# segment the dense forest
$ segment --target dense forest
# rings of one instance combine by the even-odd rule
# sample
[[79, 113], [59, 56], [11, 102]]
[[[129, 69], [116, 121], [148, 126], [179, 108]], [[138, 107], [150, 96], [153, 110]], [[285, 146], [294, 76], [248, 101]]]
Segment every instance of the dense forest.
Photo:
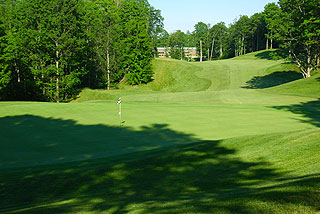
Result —
[[100, 0], [96, 1], [76, 0], [56, 0], [52, 1], [42, 0], [0, 0], [0, 38], [1, 42], [0, 53], [0, 100], [23, 100], [68, 101], [74, 98], [82, 87], [99, 88], [109, 88], [122, 81], [126, 81], [130, 84], [140, 84], [149, 82], [152, 77], [151, 61], [154, 55], [156, 34], [163, 26], [160, 11], [155, 9], [145, 0]]
[[157, 54], [156, 47], [171, 47], [171, 57], [177, 59], [184, 59], [183, 47], [197, 47], [200, 59], [211, 60], [234, 57], [250, 52], [265, 49], [279, 48], [290, 55], [292, 60], [296, 62], [304, 77], [309, 77], [312, 71], [319, 67], [320, 43], [320, 2], [316, 0], [280, 0], [278, 4], [272, 3], [266, 5], [265, 10], [250, 17], [246, 16], [241, 16], [228, 26], [222, 22], [212, 26], [201, 22], [196, 24], [193, 32], [185, 33], [179, 30], [170, 34], [164, 30], [162, 13], [150, 5], [147, 0], [56, 0], [52, 1], [42, 0], [0, 0], [0, 100], [34, 100], [64, 102], [74, 99], [84, 87], [109, 89], [118, 85], [121, 81], [133, 85], [143, 84], [152, 80], [152, 72], [151, 61]]

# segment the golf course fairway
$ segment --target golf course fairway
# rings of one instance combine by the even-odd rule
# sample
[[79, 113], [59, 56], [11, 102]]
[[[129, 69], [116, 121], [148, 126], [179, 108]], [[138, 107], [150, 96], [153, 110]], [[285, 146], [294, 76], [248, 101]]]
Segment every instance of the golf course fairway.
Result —
[[[302, 79], [296, 66], [283, 60], [272, 60], [267, 57], [275, 50], [270, 50], [252, 53], [231, 59], [206, 62], [189, 62], [167, 59], [157, 59], [153, 60], [154, 80], [145, 86], [120, 85], [118, 90], [98, 90], [84, 89], [76, 101], [69, 103], [16, 102], [0, 102], [0, 213], [74, 213], [78, 214], [105, 213], [155, 214], [174, 213], [309, 213], [320, 213], [320, 72], [307, 79]], [[117, 101], [121, 97], [121, 122]]]

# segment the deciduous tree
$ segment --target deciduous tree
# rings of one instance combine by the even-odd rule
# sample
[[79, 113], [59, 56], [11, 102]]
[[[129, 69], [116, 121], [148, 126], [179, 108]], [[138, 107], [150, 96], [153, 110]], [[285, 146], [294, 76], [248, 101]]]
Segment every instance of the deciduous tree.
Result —
[[208, 46], [208, 43], [205, 41], [208, 41], [208, 35], [209, 37], [208, 30], [208, 25], [202, 22], [198, 22], [194, 27], [195, 28], [194, 32], [193, 32], [197, 41], [198, 41], [197, 48], [199, 50], [200, 56], [200, 62], [204, 61], [203, 60], [203, 49], [206, 49], [206, 46]]
[[282, 10], [283, 16], [283, 20], [282, 22], [284, 25], [282, 29], [283, 40], [284, 40], [287, 48], [289, 48], [292, 57], [299, 67], [302, 74], [304, 78], [310, 77], [312, 71], [319, 67], [319, 63], [320, 31], [320, 2], [317, 0], [280, 0], [280, 5]]

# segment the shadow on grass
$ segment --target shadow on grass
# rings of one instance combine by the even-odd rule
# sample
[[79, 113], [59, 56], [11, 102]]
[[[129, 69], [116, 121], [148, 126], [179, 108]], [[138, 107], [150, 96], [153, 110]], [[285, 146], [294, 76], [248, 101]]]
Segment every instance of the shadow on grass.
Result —
[[283, 110], [290, 111], [295, 114], [299, 114], [303, 116], [305, 118], [302, 122], [309, 123], [318, 127], [320, 127], [320, 99], [316, 101], [311, 101], [309, 102], [292, 105], [284, 106], [278, 106], [272, 107], [279, 110]]
[[297, 80], [302, 78], [300, 74], [298, 72], [294, 71], [279, 71], [263, 76], [256, 76], [254, 77], [250, 80], [246, 82], [246, 86], [242, 87], [244, 88], [251, 89], [261, 89], [268, 88], [280, 85], [293, 81]]
[[255, 57], [262, 59], [273, 60], [277, 60], [286, 58], [289, 55], [285, 52], [280, 50], [268, 50], [270, 51], [265, 51], [261, 53], [256, 54]]
[[319, 176], [299, 178], [284, 178], [283, 182], [290, 183], [289, 187], [257, 188], [259, 186], [286, 176], [275, 171], [268, 162], [257, 160], [253, 162], [245, 161], [236, 157], [236, 150], [222, 146], [220, 141], [203, 141], [189, 134], [182, 133], [171, 129], [165, 124], [159, 124], [143, 127], [138, 131], [125, 127], [120, 134], [119, 128], [101, 125], [81, 125], [71, 120], [62, 120], [27, 115], [21, 116], [0, 118], [0, 130], [4, 131], [0, 138], [1, 163], [6, 163], [1, 166], [0, 177], [0, 213], [10, 212], [17, 213], [164, 213], [268, 213], [272, 212], [262, 203], [281, 204], [282, 208], [291, 204], [305, 204], [315, 210], [320, 198], [319, 193], [311, 193], [318, 197], [312, 202], [307, 191], [310, 185], [319, 184]]

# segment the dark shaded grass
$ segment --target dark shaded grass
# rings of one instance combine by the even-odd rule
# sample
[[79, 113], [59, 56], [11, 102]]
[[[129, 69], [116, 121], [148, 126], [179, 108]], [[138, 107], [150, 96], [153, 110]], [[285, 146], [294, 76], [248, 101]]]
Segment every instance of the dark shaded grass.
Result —
[[263, 76], [256, 76], [254, 77], [250, 80], [246, 82], [246, 86], [242, 87], [244, 88], [251, 89], [260, 89], [269, 88], [280, 85], [290, 82], [300, 79], [301, 79], [301, 74], [295, 71], [279, 71]]
[[289, 111], [295, 114], [299, 114], [304, 116], [303, 122], [312, 124], [318, 127], [320, 127], [320, 99], [316, 101], [312, 101], [298, 104], [285, 106], [276, 106], [274, 107], [275, 109]]
[[276, 60], [283, 59], [287, 58], [289, 55], [288, 53], [279, 49], [270, 50], [261, 52], [256, 54], [255, 57], [262, 59], [272, 60]]
[[[285, 184], [264, 188], [257, 188], [256, 185], [267, 180], [275, 181], [280, 174], [269, 168], [268, 163], [258, 162], [246, 162], [235, 159], [230, 159], [223, 157], [235, 151], [219, 148], [219, 142], [206, 142], [185, 150], [168, 149], [165, 155], [131, 162], [117, 163], [106, 163], [106, 166], [82, 171], [66, 168], [66, 172], [46, 171], [35, 171], [31, 173], [6, 174], [6, 178], [9, 183], [14, 184], [11, 188], [7, 186], [7, 195], [15, 196], [9, 200], [2, 201], [10, 204], [21, 205], [14, 207], [19, 208], [29, 207], [30, 209], [19, 211], [15, 213], [72, 213], [76, 211], [86, 211], [90, 213], [102, 213], [108, 210], [114, 210], [114, 213], [128, 213], [131, 204], [138, 205], [134, 209], [139, 210], [139, 205], [144, 213], [181, 213], [185, 212], [198, 213], [210, 213], [216, 211], [231, 213], [270, 213], [280, 208], [290, 211], [301, 205], [309, 207], [313, 210], [319, 210], [320, 194], [318, 190], [320, 178], [319, 174], [311, 175], [300, 178], [284, 178]], [[52, 205], [48, 204], [56, 201], [62, 201], [75, 198], [74, 202], [63, 205]], [[266, 207], [258, 207], [259, 203], [265, 203]], [[275, 203], [280, 205], [273, 207], [267, 203]], [[4, 207], [7, 211], [11, 210], [10, 207]], [[203, 163], [209, 161], [218, 163]], [[43, 207], [38, 205], [47, 204]]]
[[168, 124], [157, 124], [141, 127], [138, 132], [130, 128], [121, 128], [113, 126], [97, 125], [82, 125], [73, 120], [67, 120], [48, 118], [30, 115], [22, 115], [20, 116], [11, 116], [0, 118], [0, 128], [2, 131], [0, 138], [0, 168], [10, 168], [34, 166], [55, 164], [116, 156], [139, 151], [144, 151], [156, 149], [167, 146], [191, 143], [195, 141], [191, 134], [177, 132], [169, 128]]
[[[187, 134], [170, 129], [164, 123], [149, 127], [144, 127], [143, 132], [126, 129], [122, 130], [129, 136], [137, 136], [146, 146], [148, 141], [161, 144], [169, 139], [180, 142], [169, 147], [160, 147], [154, 150], [131, 153], [130, 139], [126, 138], [127, 144], [123, 144], [130, 154], [97, 159], [100, 156], [94, 156], [94, 151], [98, 154], [101, 149], [97, 144], [92, 144], [83, 151], [75, 149], [82, 143], [78, 141], [69, 142], [70, 146], [64, 156], [69, 155], [72, 163], [54, 160], [56, 156], [49, 153], [47, 157], [51, 165], [43, 165], [33, 162], [33, 166], [21, 168], [2, 169], [0, 175], [0, 213], [127, 213], [133, 211], [141, 213], [211, 213], [215, 212], [226, 213], [273, 213], [277, 210], [282, 209], [287, 213], [298, 210], [307, 212], [319, 210], [320, 199], [319, 184], [320, 178], [319, 174], [307, 175], [298, 178], [279, 171], [270, 163], [254, 157], [244, 160], [237, 155], [240, 146], [236, 148], [228, 148], [220, 141], [203, 141]], [[104, 144], [103, 139], [121, 139], [118, 130], [113, 127], [103, 126], [81, 126], [69, 121], [41, 118], [33, 118], [43, 125], [50, 124], [62, 136], [79, 131], [87, 134], [100, 132], [102, 127], [105, 131], [100, 143]], [[28, 146], [32, 146], [35, 138], [31, 137], [15, 148], [22, 151]], [[93, 155], [87, 160], [75, 162], [72, 156], [82, 154], [89, 154]], [[10, 117], [11, 124], [21, 128], [17, 122], [21, 121], [21, 117]], [[26, 128], [31, 136], [37, 136], [38, 130]], [[137, 138], [133, 138], [132, 144], [136, 144]], [[40, 149], [39, 145], [29, 151]], [[46, 155], [38, 157], [45, 161]], [[62, 125], [63, 131], [56, 127]], [[46, 142], [44, 134], [41, 141]], [[108, 152], [107, 147], [103, 152]]]

